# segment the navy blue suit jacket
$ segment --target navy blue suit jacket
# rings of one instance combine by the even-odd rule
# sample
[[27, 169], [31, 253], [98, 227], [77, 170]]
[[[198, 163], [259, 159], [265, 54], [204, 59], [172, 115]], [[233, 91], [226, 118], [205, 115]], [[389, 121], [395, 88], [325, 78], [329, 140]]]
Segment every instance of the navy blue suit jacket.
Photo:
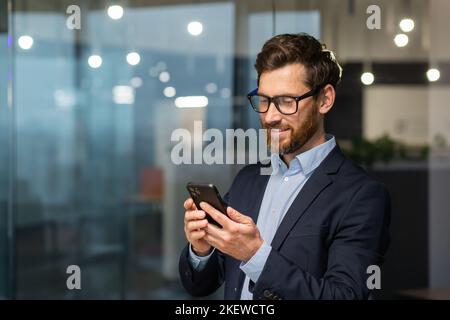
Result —
[[[390, 199], [387, 191], [383, 184], [373, 179], [360, 167], [344, 156], [337, 145], [316, 169], [293, 202], [277, 230], [271, 245], [272, 249], [257, 283], [250, 282], [249, 289], [255, 299], [369, 299], [370, 291], [367, 286], [367, 279], [372, 274], [367, 271], [369, 265], [381, 265], [389, 243]], [[188, 260], [189, 249], [187, 245], [182, 251], [179, 262], [180, 277], [184, 287], [192, 296], [205, 296], [212, 293], [225, 283], [225, 299], [239, 299], [245, 275], [239, 268], [240, 262], [216, 249], [202, 272], [195, 272]], [[239, 172], [226, 196], [228, 204], [242, 213], [251, 217], [256, 222], [266, 186], [270, 176], [260, 174], [261, 164], [247, 166]]]

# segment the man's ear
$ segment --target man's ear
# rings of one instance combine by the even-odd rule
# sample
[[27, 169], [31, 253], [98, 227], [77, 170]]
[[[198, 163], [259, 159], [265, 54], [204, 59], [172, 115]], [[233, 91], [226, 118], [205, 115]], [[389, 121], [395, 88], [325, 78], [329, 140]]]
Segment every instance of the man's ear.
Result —
[[328, 113], [333, 106], [334, 104], [336, 93], [334, 88], [331, 84], [327, 84], [322, 90], [320, 94], [319, 103], [319, 113], [324, 114]]

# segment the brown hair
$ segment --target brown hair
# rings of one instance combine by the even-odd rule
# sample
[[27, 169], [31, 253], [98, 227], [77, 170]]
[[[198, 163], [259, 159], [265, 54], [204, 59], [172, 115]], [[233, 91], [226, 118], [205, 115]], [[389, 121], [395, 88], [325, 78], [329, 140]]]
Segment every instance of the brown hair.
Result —
[[330, 84], [335, 88], [339, 82], [342, 74], [342, 69], [335, 58], [333, 52], [326, 49], [326, 46], [313, 37], [305, 33], [297, 34], [283, 34], [275, 36], [265, 42], [261, 51], [257, 56], [255, 66], [258, 76], [258, 84], [262, 73], [280, 68], [293, 63], [300, 63], [304, 65], [307, 71], [307, 76], [306, 83], [311, 89]]

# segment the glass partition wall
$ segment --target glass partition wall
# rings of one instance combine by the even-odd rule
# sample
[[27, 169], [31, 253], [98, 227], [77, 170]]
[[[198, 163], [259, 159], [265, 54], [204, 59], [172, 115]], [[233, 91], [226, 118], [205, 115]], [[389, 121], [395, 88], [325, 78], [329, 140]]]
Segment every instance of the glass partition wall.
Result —
[[13, 116], [11, 86], [13, 70], [12, 69], [12, 38], [8, 31], [10, 29], [9, 8], [7, 1], [1, 1], [0, 4], [0, 146], [1, 144], [0, 153], [0, 299], [5, 299], [13, 295], [13, 260], [11, 256], [13, 240], [12, 237], [13, 225], [12, 206], [13, 202], [12, 191], [12, 179], [14, 156], [12, 128], [13, 122]]

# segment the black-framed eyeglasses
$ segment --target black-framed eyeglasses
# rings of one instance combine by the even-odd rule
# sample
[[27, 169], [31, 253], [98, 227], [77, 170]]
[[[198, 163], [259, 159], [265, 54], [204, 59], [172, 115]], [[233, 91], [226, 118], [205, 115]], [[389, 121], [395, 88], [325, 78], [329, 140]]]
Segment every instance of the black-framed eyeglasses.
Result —
[[269, 109], [271, 103], [273, 103], [279, 112], [285, 115], [290, 115], [295, 114], [298, 110], [298, 103], [302, 100], [315, 95], [321, 90], [323, 86], [319, 86], [315, 88], [300, 96], [277, 96], [271, 97], [263, 95], [258, 95], [258, 88], [255, 89], [249, 93], [248, 93], [247, 97], [254, 111], [261, 113], [266, 113]]

